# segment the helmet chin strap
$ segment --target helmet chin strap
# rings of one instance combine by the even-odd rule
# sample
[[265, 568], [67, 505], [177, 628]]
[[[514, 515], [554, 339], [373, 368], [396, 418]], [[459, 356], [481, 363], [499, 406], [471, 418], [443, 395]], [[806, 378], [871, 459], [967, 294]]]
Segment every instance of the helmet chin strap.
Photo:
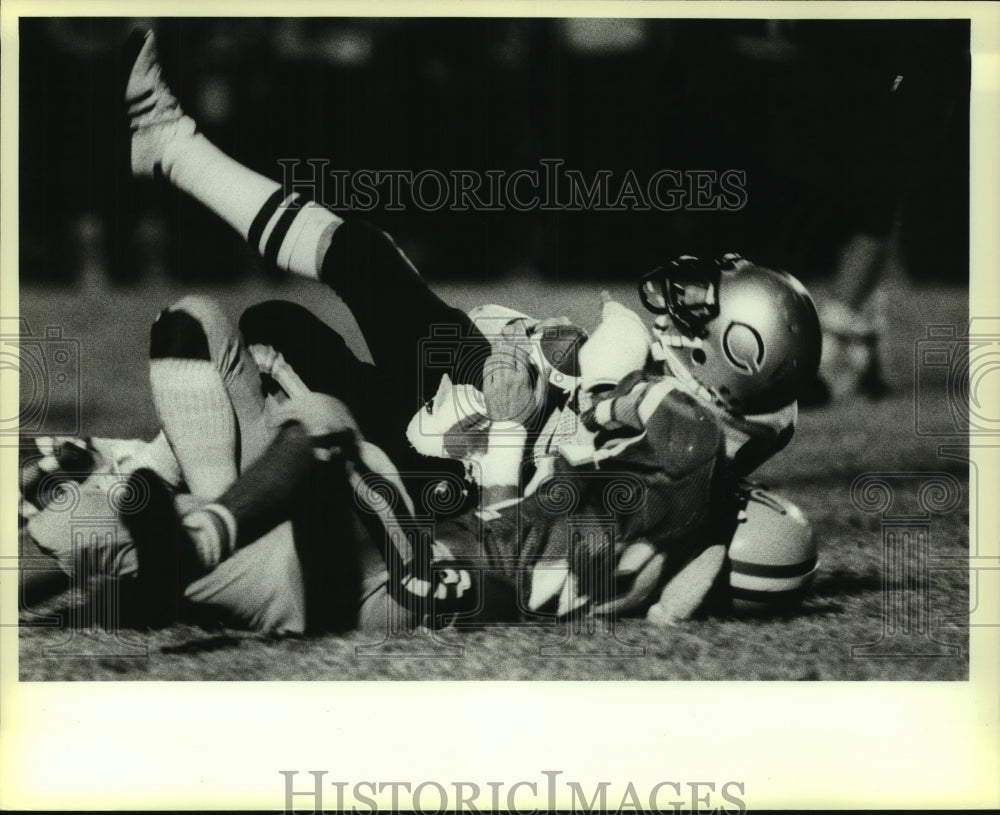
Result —
[[659, 341], [652, 346], [653, 357], [664, 363], [670, 374], [681, 381], [684, 386], [713, 408], [725, 409], [712, 391], [696, 379], [692, 372], [685, 366], [673, 349], [685, 347], [701, 347], [702, 341], [697, 338], [689, 338], [671, 329], [672, 325], [668, 316], [664, 315], [656, 318], [653, 326]]

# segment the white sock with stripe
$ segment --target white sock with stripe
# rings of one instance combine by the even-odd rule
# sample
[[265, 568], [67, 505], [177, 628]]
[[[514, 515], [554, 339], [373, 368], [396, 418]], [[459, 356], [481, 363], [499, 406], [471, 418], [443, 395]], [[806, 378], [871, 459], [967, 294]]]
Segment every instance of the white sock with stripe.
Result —
[[200, 133], [174, 139], [166, 147], [161, 164], [164, 176], [177, 187], [210, 209], [238, 232], [267, 263], [287, 272], [318, 279], [321, 264], [334, 230], [343, 220], [316, 202], [308, 202], [296, 193], [286, 196], [279, 183], [243, 166], [222, 152]]
[[186, 482], [192, 494], [209, 499], [217, 498], [237, 477], [236, 450], [237, 427], [234, 412], [222, 379], [212, 362], [203, 360], [179, 359], [152, 359], [150, 367], [150, 378], [154, 402], [160, 422], [174, 452]]
[[330, 244], [333, 233], [342, 220], [315, 202], [309, 201], [296, 193], [283, 197], [280, 191], [266, 201], [259, 211], [251, 228], [247, 241], [261, 256], [269, 267], [318, 280], [324, 256]]
[[194, 543], [200, 564], [207, 570], [213, 569], [232, 554], [235, 549], [237, 530], [236, 520], [231, 512], [220, 504], [212, 503], [183, 517], [182, 525]]

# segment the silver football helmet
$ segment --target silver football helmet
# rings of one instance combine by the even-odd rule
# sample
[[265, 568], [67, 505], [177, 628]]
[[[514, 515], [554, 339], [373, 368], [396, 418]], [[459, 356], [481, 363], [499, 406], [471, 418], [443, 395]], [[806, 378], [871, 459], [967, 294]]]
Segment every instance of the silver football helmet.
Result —
[[818, 570], [819, 548], [811, 525], [797, 506], [781, 496], [757, 487], [741, 489], [743, 507], [739, 513], [737, 526], [728, 549], [729, 591], [734, 611], [755, 611], [791, 608], [800, 602], [811, 587]]
[[655, 328], [661, 342], [718, 404], [737, 414], [757, 414], [775, 411], [796, 400], [804, 386], [816, 376], [821, 354], [822, 340], [817, 310], [806, 288], [792, 275], [760, 266], [738, 255], [729, 254], [710, 262], [685, 255], [643, 276], [638, 288], [644, 307], [658, 315]]

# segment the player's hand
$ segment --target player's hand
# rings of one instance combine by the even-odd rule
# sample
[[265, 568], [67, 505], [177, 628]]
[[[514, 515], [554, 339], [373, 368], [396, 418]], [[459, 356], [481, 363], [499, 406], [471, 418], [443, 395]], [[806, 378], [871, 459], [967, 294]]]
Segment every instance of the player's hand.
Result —
[[345, 403], [335, 397], [323, 393], [307, 392], [294, 395], [287, 401], [271, 411], [269, 423], [273, 426], [280, 426], [292, 421], [301, 424], [310, 438], [319, 458], [326, 458], [338, 452], [340, 448], [361, 439], [361, 432], [350, 410]]
[[290, 397], [308, 393], [308, 388], [290, 365], [286, 362], [281, 353], [268, 345], [258, 344], [251, 344], [248, 349], [261, 374], [271, 377], [284, 391]]
[[511, 421], [526, 425], [539, 407], [535, 391], [535, 373], [525, 349], [514, 344], [499, 343], [484, 365], [484, 382], [483, 393], [488, 417], [493, 421]]

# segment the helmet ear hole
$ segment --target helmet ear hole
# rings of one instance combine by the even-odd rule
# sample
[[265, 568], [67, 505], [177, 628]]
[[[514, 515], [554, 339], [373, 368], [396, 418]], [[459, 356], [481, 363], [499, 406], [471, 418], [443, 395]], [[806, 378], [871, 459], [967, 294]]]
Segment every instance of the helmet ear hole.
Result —
[[691, 358], [693, 362], [699, 365], [703, 365], [707, 361], [707, 357], [705, 351], [700, 348], [694, 348], [691, 353]]

